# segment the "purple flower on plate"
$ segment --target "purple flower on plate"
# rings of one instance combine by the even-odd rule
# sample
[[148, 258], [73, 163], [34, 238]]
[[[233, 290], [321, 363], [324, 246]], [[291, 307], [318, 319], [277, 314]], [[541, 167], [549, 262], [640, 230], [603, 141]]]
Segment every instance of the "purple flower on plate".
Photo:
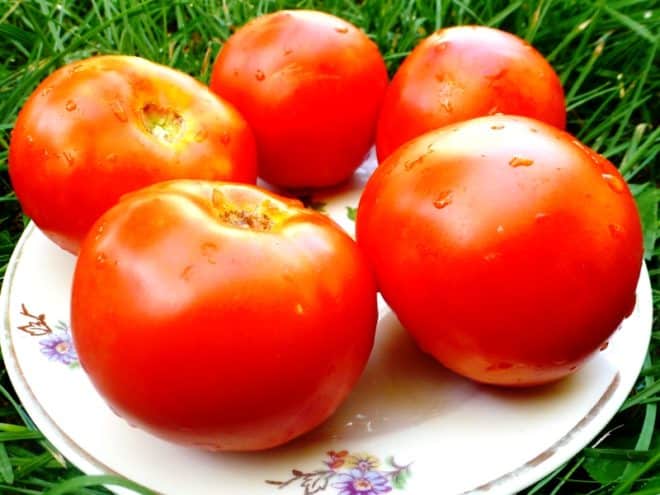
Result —
[[359, 469], [353, 469], [347, 473], [338, 474], [335, 479], [338, 480], [332, 486], [340, 490], [339, 495], [376, 495], [383, 493], [390, 492], [392, 489], [388, 482], [387, 478], [383, 476], [380, 472], [374, 471], [362, 471]]
[[45, 337], [40, 340], [41, 352], [52, 361], [57, 361], [70, 366], [78, 363], [78, 357], [72, 341], [71, 334], [67, 332], [55, 332]]

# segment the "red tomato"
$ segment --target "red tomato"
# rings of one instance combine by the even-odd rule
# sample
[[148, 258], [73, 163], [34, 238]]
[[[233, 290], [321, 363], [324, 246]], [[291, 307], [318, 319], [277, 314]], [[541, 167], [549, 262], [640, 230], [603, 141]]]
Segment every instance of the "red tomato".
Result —
[[211, 89], [235, 105], [246, 118], [256, 135], [259, 158], [259, 175], [270, 183], [289, 188], [308, 188], [334, 185], [348, 179], [361, 162], [373, 141], [378, 113], [387, 83], [386, 67], [376, 45], [360, 30], [344, 20], [321, 12], [299, 10], [279, 12], [257, 18], [240, 29], [227, 41], [216, 60], [210, 84]]
[[378, 126], [377, 141], [377, 156], [381, 162], [403, 143], [428, 131], [456, 122], [496, 113], [523, 115], [543, 121], [563, 129], [565, 125], [565, 103], [560, 81], [553, 69], [538, 51], [521, 39], [503, 31], [482, 26], [459, 26], [438, 31], [421, 42], [406, 59], [397, 72], [386, 94]]
[[83, 238], [95, 220], [125, 193], [159, 181], [176, 178], [219, 179], [254, 183], [256, 179], [256, 150], [253, 137], [246, 123], [235, 110], [190, 76], [136, 57], [120, 56], [102, 56], [88, 59], [63, 67], [45, 79], [29, 98], [19, 114], [12, 136], [9, 152], [9, 171], [13, 186], [25, 212], [55, 242], [68, 251], [76, 253]]
[[198, 181], [170, 181], [129, 194], [99, 219], [82, 245], [74, 274], [71, 309], [73, 338], [83, 367], [102, 396], [119, 415], [163, 438], [215, 450], [257, 450], [279, 445], [315, 427], [329, 416], [345, 398], [363, 370], [372, 346], [377, 316], [375, 281], [358, 247], [333, 221], [293, 200], [278, 197], [252, 186]]
[[557, 380], [575, 370], [604, 343], [633, 308], [642, 255], [642, 238], [640, 221], [633, 198], [615, 166], [564, 132], [530, 118], [492, 115], [435, 130], [402, 146], [378, 168], [366, 186], [357, 215], [357, 239], [372, 263], [383, 296], [423, 350], [454, 371], [481, 382], [505, 385], [533, 385]]

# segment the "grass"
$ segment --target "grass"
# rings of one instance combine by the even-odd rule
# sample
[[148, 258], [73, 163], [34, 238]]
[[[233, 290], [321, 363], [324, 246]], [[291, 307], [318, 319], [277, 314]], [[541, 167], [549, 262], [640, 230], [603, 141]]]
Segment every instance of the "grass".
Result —
[[[647, 262], [652, 277], [656, 315], [660, 306], [660, 249], [656, 241], [658, 234], [658, 154], [660, 150], [658, 45], [660, 26], [660, 4], [649, 0], [542, 0], [538, 1], [460, 0], [339, 0], [260, 1], [205, 0], [201, 1], [153, 0], [59, 0], [0, 0], [0, 277], [3, 273], [12, 250], [26, 223], [8, 181], [6, 160], [9, 137], [18, 109], [40, 80], [62, 64], [98, 53], [134, 54], [181, 69], [207, 83], [211, 64], [220, 46], [235, 28], [254, 16], [282, 8], [314, 8], [336, 13], [363, 28], [380, 46], [391, 73], [419, 40], [441, 26], [475, 23], [499, 27], [514, 32], [536, 46], [552, 62], [564, 85], [569, 113], [569, 131], [616, 163], [633, 188], [643, 219]], [[652, 342], [642, 375], [627, 401], [597, 440], [562, 467], [529, 489], [526, 494], [652, 495], [660, 494], [660, 436], [656, 430], [657, 408], [660, 397], [660, 327], [656, 316]], [[108, 492], [100, 485], [127, 482], [110, 477], [85, 477], [60, 456], [36, 429], [15, 398], [4, 369], [0, 365], [0, 494], [96, 494]]]

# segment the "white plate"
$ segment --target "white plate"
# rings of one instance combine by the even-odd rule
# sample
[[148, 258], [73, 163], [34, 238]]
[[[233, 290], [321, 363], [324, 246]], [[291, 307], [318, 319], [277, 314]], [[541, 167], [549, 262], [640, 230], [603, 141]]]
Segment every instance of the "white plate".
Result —
[[[38, 427], [65, 456], [87, 473], [117, 473], [167, 495], [249, 494], [254, 495], [374, 495], [387, 492], [415, 495], [481, 493], [490, 495], [515, 493], [539, 479], [573, 456], [602, 430], [627, 396], [641, 368], [650, 337], [652, 316], [651, 288], [646, 268], [641, 273], [635, 310], [610, 340], [610, 345], [576, 374], [554, 385], [528, 390], [503, 390], [474, 384], [449, 372], [418, 351], [385, 304], [380, 300], [381, 314], [374, 351], [362, 379], [346, 403], [326, 424], [304, 437], [280, 448], [256, 454], [213, 454], [169, 444], [132, 427], [113, 414], [93, 388], [69, 348], [69, 295], [74, 259], [46, 239], [37, 228], [30, 226], [21, 238], [8, 267], [1, 302], [4, 326], [1, 342], [4, 361], [22, 403]], [[357, 206], [359, 192], [376, 163], [372, 153], [347, 187], [321, 199], [327, 212], [349, 232], [354, 232], [348, 209]], [[372, 490], [353, 490], [359, 480]]]

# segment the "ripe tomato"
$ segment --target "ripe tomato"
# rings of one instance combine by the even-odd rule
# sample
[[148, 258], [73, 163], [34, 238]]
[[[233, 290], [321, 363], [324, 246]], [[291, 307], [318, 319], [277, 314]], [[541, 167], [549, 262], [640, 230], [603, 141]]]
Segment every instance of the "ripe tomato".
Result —
[[295, 10], [279, 12], [257, 18], [236, 32], [223, 47], [215, 62], [210, 85], [211, 89], [235, 105], [246, 118], [256, 135], [259, 158], [259, 175], [270, 183], [289, 188], [301, 188], [330, 186], [348, 179], [361, 162], [373, 141], [377, 117], [387, 83], [387, 72], [378, 48], [362, 31], [342, 19], [316, 11]]
[[520, 38], [506, 32], [482, 26], [460, 26], [437, 31], [419, 44], [400, 66], [386, 94], [379, 122], [376, 142], [378, 158], [381, 162], [403, 143], [428, 131], [456, 122], [496, 113], [523, 115], [543, 121], [563, 129], [565, 125], [565, 103], [560, 81], [553, 69], [540, 53]]
[[256, 150], [253, 137], [246, 123], [236, 111], [191, 77], [172, 69], [136, 57], [120, 56], [100, 56], [73, 63], [58, 70], [43, 81], [26, 102], [19, 115], [12, 136], [9, 152], [9, 172], [13, 186], [25, 212], [54, 241], [68, 251], [76, 253], [84, 236], [95, 220], [125, 193], [159, 181], [176, 178], [219, 179], [254, 183], [256, 179]]
[[216, 450], [259, 450], [281, 444], [317, 426], [337, 408], [359, 378], [372, 347], [377, 316], [375, 281], [361, 252], [351, 238], [323, 214], [302, 207], [300, 202], [275, 196], [253, 186], [203, 181], [169, 181], [129, 194], [99, 219], [83, 242], [74, 274], [71, 311], [73, 337], [82, 365], [98, 390], [116, 412], [130, 422], [170, 440]]
[[357, 215], [357, 240], [371, 261], [383, 296], [423, 350], [454, 371], [481, 382], [506, 385], [532, 385], [556, 380], [575, 370], [604, 343], [633, 308], [642, 255], [642, 238], [640, 221], [633, 198], [615, 166], [564, 132], [530, 118], [493, 115], [434, 130], [402, 146], [378, 168], [366, 186]]

